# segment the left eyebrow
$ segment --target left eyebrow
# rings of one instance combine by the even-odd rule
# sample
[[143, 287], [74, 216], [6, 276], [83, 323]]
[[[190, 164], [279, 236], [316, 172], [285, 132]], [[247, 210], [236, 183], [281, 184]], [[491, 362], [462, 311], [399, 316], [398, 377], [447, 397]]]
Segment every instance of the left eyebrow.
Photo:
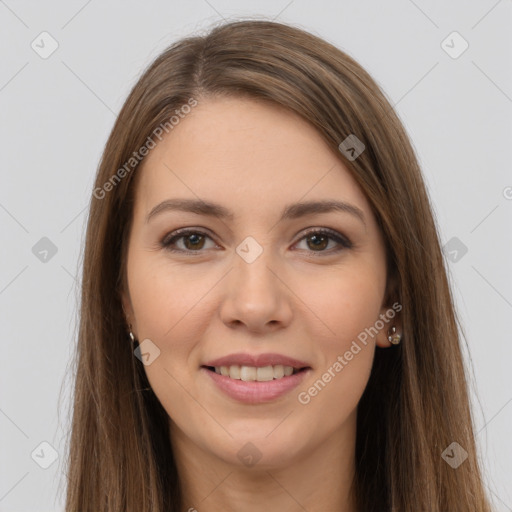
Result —
[[[338, 211], [348, 213], [357, 218], [366, 226], [364, 214], [362, 210], [354, 205], [343, 201], [331, 200], [326, 200], [322, 201], [312, 201], [296, 203], [285, 206], [279, 221], [299, 218], [307, 215], [325, 213], [329, 213], [333, 211]], [[159, 213], [166, 211], [182, 211], [224, 219], [233, 219], [235, 214], [228, 209], [221, 205], [207, 201], [191, 199], [168, 199], [155, 206], [149, 213], [146, 218], [146, 223]]]
[[311, 201], [292, 204], [285, 207], [280, 220], [293, 219], [312, 214], [329, 213], [333, 211], [339, 211], [349, 213], [357, 218], [366, 226], [364, 213], [361, 209], [347, 202], [334, 200], [327, 200], [325, 201]]

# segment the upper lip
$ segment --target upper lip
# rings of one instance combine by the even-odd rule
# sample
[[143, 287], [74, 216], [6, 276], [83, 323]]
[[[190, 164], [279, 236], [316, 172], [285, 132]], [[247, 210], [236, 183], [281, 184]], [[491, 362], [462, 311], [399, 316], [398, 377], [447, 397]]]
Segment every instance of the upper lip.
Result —
[[309, 364], [291, 357], [275, 353], [252, 354], [242, 353], [235, 353], [209, 361], [203, 365], [212, 367], [229, 366], [234, 365], [259, 367], [281, 365], [286, 366], [290, 366], [296, 369], [308, 368]]

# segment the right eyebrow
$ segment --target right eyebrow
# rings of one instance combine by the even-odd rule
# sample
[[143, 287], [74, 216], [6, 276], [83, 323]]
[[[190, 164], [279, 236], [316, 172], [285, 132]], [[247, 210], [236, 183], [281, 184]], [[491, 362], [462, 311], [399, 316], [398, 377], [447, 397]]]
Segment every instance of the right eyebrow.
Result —
[[159, 213], [166, 211], [183, 211], [193, 213], [200, 215], [204, 215], [222, 219], [234, 219], [234, 214], [224, 207], [220, 205], [206, 201], [191, 199], [168, 199], [155, 206], [146, 217], [146, 222]]

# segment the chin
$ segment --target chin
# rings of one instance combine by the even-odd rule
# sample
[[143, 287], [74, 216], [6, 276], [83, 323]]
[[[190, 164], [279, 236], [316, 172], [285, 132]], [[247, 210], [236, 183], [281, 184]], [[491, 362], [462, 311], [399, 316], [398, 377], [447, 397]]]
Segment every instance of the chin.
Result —
[[264, 433], [259, 428], [252, 436], [250, 428], [246, 430], [244, 435], [234, 436], [225, 442], [230, 446], [225, 446], [225, 450], [218, 452], [219, 445], [215, 445], [215, 455], [223, 460], [225, 463], [254, 470], [268, 470], [290, 466], [298, 455], [298, 451], [299, 445], [298, 441], [291, 436], [278, 435], [277, 432], [267, 435], [273, 430], [270, 429]]

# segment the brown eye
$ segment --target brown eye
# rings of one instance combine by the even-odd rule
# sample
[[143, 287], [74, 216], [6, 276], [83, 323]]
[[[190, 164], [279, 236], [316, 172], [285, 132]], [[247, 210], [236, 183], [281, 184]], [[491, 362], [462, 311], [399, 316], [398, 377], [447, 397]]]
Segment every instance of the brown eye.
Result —
[[201, 249], [204, 245], [204, 236], [200, 234], [194, 233], [183, 237], [185, 246], [188, 250]]
[[207, 234], [196, 230], [181, 230], [170, 234], [173, 236], [168, 236], [161, 242], [161, 246], [169, 251], [178, 252], [202, 252], [202, 250], [205, 246], [207, 239], [212, 239]]
[[[322, 254], [324, 253], [328, 254], [346, 249], [350, 249], [352, 247], [352, 243], [345, 237], [334, 231], [325, 228], [321, 229], [310, 230], [299, 242], [306, 241], [306, 246], [305, 251]], [[328, 248], [332, 241], [334, 245]]]
[[305, 237], [308, 241], [308, 247], [314, 250], [320, 249], [321, 250], [325, 249], [328, 246], [329, 238], [328, 236], [320, 234], [321, 235], [315, 234]]
[[[201, 254], [207, 247], [204, 247], [209, 239], [215, 247], [216, 244], [208, 234], [201, 231], [188, 229], [183, 229], [174, 232], [167, 236], [160, 243], [162, 247], [172, 252], [191, 253]], [[311, 253], [328, 254], [351, 248], [352, 244], [348, 239], [335, 231], [324, 229], [310, 230], [299, 242], [306, 241], [306, 248], [304, 250]], [[335, 245], [329, 248], [330, 243]]]

